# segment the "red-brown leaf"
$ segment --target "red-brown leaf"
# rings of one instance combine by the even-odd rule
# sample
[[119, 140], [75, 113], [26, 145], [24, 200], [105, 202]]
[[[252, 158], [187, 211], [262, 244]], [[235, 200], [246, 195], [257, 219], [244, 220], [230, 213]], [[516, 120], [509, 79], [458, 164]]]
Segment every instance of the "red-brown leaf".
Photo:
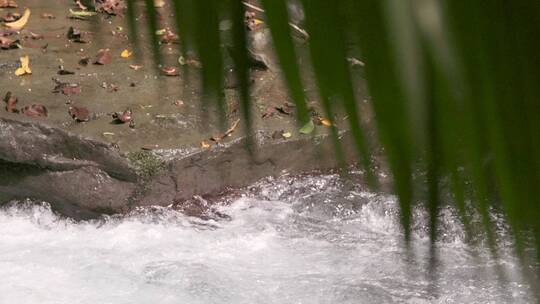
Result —
[[48, 112], [45, 106], [38, 104], [31, 104], [33, 105], [23, 107], [21, 110], [22, 113], [30, 117], [47, 117], [48, 113]]
[[162, 71], [164, 75], [169, 76], [179, 76], [179, 72], [177, 68], [175, 67], [169, 66], [165, 66], [167, 67], [164, 67], [160, 70]]
[[13, 22], [21, 18], [21, 15], [19, 13], [15, 13], [9, 12], [7, 14], [1, 17], [0, 18], [1, 21], [6, 22]]
[[109, 49], [101, 49], [102, 50], [99, 50], [97, 56], [96, 54], [96, 59], [94, 63], [99, 65], [103, 65], [110, 64], [112, 61], [112, 56], [110, 53]]
[[18, 40], [14, 40], [9, 38], [0, 36], [0, 48], [5, 49], [11, 49], [18, 48], [18, 45], [17, 45], [19, 41]]
[[0, 0], [0, 8], [16, 8], [18, 7], [17, 3], [13, 0]]
[[4, 100], [6, 103], [6, 111], [12, 113], [18, 113], [19, 111], [16, 107], [18, 100], [17, 98], [13, 96], [11, 92], [7, 92], [4, 98]]
[[69, 115], [77, 122], [85, 122], [89, 120], [90, 116], [90, 114], [89, 110], [85, 107], [75, 106], [71, 106], [68, 111]]
[[133, 117], [131, 109], [126, 109], [124, 112], [120, 113], [121, 112], [116, 112], [112, 114], [112, 119], [113, 117], [114, 122], [119, 123], [124, 123], [132, 121]]

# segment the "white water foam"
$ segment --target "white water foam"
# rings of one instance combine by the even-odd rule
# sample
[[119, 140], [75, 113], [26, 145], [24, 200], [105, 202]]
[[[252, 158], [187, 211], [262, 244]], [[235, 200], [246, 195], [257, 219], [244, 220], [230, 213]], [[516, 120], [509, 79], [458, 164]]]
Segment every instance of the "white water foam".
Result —
[[[528, 286], [517, 275], [517, 261], [511, 254], [503, 253], [500, 260], [494, 262], [484, 249], [478, 249], [476, 257], [471, 254], [472, 250], [464, 244], [462, 230], [451, 210], [442, 210], [443, 229], [439, 245], [436, 281], [425, 271], [429, 254], [429, 242], [422, 224], [415, 226], [414, 258], [409, 257], [403, 248], [401, 231], [397, 220], [396, 203], [393, 197], [373, 194], [348, 185], [335, 175], [267, 180], [246, 189], [240, 198], [233, 199], [218, 209], [229, 218], [203, 220], [187, 217], [171, 209], [161, 208], [139, 211], [125, 217], [85, 223], [76, 223], [56, 216], [46, 205], [21, 204], [0, 210], [0, 303], [32, 304], [181, 303], [490, 303], [527, 303], [532, 301]], [[498, 281], [495, 269], [497, 265], [503, 266], [508, 274], [508, 282]]]

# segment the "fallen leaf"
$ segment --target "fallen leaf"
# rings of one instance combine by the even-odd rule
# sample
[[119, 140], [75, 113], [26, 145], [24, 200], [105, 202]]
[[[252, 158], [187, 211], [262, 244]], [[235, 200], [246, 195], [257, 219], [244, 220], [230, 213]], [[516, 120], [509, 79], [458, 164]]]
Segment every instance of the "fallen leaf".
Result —
[[30, 35], [31, 39], [35, 40], [39, 40], [44, 39], [44, 35], [35, 33], [34, 32], [30, 32]]
[[6, 37], [0, 36], [0, 48], [5, 49], [12, 49], [19, 48], [19, 44], [18, 46], [19, 40], [14, 40]]
[[126, 109], [124, 112], [120, 113], [121, 112], [116, 112], [112, 114], [113, 122], [120, 124], [121, 124], [132, 121], [133, 117], [132, 118], [132, 113], [131, 109]]
[[110, 15], [122, 15], [124, 10], [125, 10], [126, 6], [123, 0], [101, 0], [100, 2], [96, 3], [96, 11], [103, 13], [106, 13]]
[[134, 70], [138, 70], [142, 68], [144, 66], [140, 65], [129, 65], [130, 68]]
[[19, 30], [23, 28], [27, 23], [29, 19], [31, 13], [29, 9], [27, 7], [24, 12], [21, 18], [16, 21], [12, 22], [6, 23], [3, 25], [11, 29], [15, 30]]
[[29, 62], [30, 62], [29, 58], [27, 55], [20, 58], [21, 67], [19, 68], [15, 71], [15, 75], [20, 76], [27, 74], [32, 74], [32, 72], [29, 66]]
[[6, 106], [5, 108], [7, 112], [12, 113], [18, 113], [19, 111], [16, 107], [18, 100], [17, 98], [13, 96], [11, 92], [7, 92], [4, 98], [4, 102], [6, 102]]
[[53, 14], [47, 13], [43, 13], [41, 16], [41, 18], [46, 19], [55, 19], [55, 16]]
[[52, 92], [55, 93], [61, 93], [68, 96], [78, 94], [82, 92], [80, 85], [75, 83], [71, 83], [61, 82], [53, 77], [53, 80], [56, 84]]
[[77, 122], [84, 122], [88, 121], [90, 117], [90, 113], [88, 109], [86, 107], [78, 106], [70, 106], [68, 112], [71, 117]]
[[75, 74], [75, 72], [69, 71], [64, 69], [64, 66], [61, 65], [60, 64], [59, 69], [57, 73], [59, 75], [71, 75]]
[[112, 83], [102, 82], [101, 87], [105, 89], [109, 92], [117, 92], [119, 90], [119, 86], [116, 84]]
[[80, 17], [89, 17], [97, 15], [97, 13], [95, 12], [83, 10], [76, 11], [72, 9], [69, 9], [69, 11], [71, 16]]
[[276, 113], [276, 108], [272, 106], [267, 106], [261, 117], [264, 118], [268, 118], [274, 116]]
[[132, 54], [132, 52], [126, 49], [124, 50], [123, 50], [120, 56], [123, 58], [129, 58]]
[[68, 28], [67, 37], [70, 41], [80, 43], [87, 43], [86, 41], [82, 39], [82, 35], [81, 31], [72, 27]]
[[161, 36], [160, 42], [164, 44], [170, 44], [178, 41], [179, 38], [178, 35], [171, 31], [171, 30], [167, 28], [168, 29], [164, 29], [164, 31]]
[[31, 104], [33, 105], [23, 107], [21, 110], [22, 113], [30, 117], [47, 117], [48, 113], [48, 112], [45, 106], [38, 104]]
[[16, 8], [18, 7], [17, 3], [13, 0], [0, 0], [0, 8]]
[[154, 0], [154, 7], [159, 8], [161, 8], [165, 6], [165, 1], [163, 0]]
[[356, 58], [352, 57], [348, 57], [347, 60], [351, 66], [359, 66], [364, 67], [365, 65], [365, 63], [361, 61]]
[[309, 134], [313, 132], [315, 127], [314, 122], [312, 120], [308, 120], [310, 121], [304, 125], [299, 131], [302, 134]]
[[293, 111], [294, 107], [294, 105], [288, 102], [283, 103], [285, 104], [278, 106], [274, 108], [281, 113], [286, 115], [290, 115]]
[[210, 148], [210, 145], [207, 141], [203, 140], [202, 142], [201, 140], [200, 146], [201, 144], [201, 148], [206, 149]]
[[286, 139], [291, 137], [292, 136], [291, 132], [284, 132], [282, 135], [282, 137]]
[[332, 126], [332, 122], [328, 119], [326, 118], [322, 118], [324, 119], [320, 119], [320, 123], [325, 126], [328, 127]]
[[79, 60], [79, 64], [83, 66], [87, 66], [89, 64], [90, 58], [88, 57], [84, 57]]
[[76, 0], [76, 3], [75, 3], [78, 7], [78, 8], [82, 10], [86, 10], [89, 8], [87, 7], [83, 4], [82, 4], [80, 0]]
[[1, 17], [0, 18], [1, 21], [6, 22], [13, 22], [21, 18], [21, 15], [18, 13], [16, 13], [8, 12], [5, 16]]
[[210, 138], [213, 141], [218, 142], [222, 140], [224, 138], [229, 136], [234, 132], [238, 125], [240, 121], [240, 119], [237, 119], [225, 133], [221, 135], [215, 135]]
[[179, 73], [177, 68], [175, 67], [168, 66], [164, 67], [160, 70], [162, 71], [164, 75], [169, 76], [179, 76]]
[[112, 57], [109, 49], [100, 49], [97, 54], [96, 57], [96, 59], [94, 63], [100, 65], [106, 65], [111, 63], [112, 61]]

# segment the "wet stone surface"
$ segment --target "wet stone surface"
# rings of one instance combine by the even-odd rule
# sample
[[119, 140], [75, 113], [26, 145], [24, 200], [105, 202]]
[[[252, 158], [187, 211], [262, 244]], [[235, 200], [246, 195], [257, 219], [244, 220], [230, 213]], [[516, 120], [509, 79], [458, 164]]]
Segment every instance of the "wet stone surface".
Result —
[[[166, 204], [195, 195], [219, 191], [230, 186], [243, 186], [268, 175], [333, 167], [332, 155], [326, 150], [323, 160], [311, 155], [296, 166], [305, 148], [309, 156], [316, 145], [311, 136], [325, 136], [330, 128], [318, 124], [312, 135], [301, 134], [294, 118], [294, 107], [289, 107], [290, 100], [277, 68], [252, 70], [253, 127], [263, 145], [260, 149], [263, 159], [247, 160], [248, 154], [243, 149], [244, 127], [238, 104], [238, 96], [226, 51], [224, 60], [227, 71], [223, 97], [227, 105], [225, 120], [220, 125], [216, 109], [202, 107], [198, 62], [196, 58], [182, 58], [181, 62], [177, 44], [161, 44], [163, 66], [189, 73], [172, 76], [170, 72], [154, 65], [149, 47], [144, 14], [137, 17], [141, 45], [137, 48], [129, 43], [126, 17], [98, 14], [83, 20], [70, 18], [70, 9], [78, 10], [73, 0], [30, 0], [19, 3], [19, 8], [1, 9], [0, 15], [17, 12], [22, 14], [25, 7], [31, 9], [31, 16], [23, 29], [12, 34], [0, 29], [10, 39], [19, 40], [20, 48], [0, 49], [0, 97], [11, 94], [0, 110], [1, 123], [13, 129], [10, 134], [1, 133], [4, 141], [11, 137], [11, 145], [1, 145], [0, 158], [4, 167], [13, 168], [19, 165], [30, 166], [30, 171], [7, 170], [1, 175], [4, 202], [9, 199], [26, 197], [70, 203], [70, 208], [84, 208], [98, 213], [102, 210], [118, 212], [140, 204]], [[89, 196], [75, 196], [66, 192], [74, 189], [67, 178], [56, 179], [61, 187], [52, 195], [38, 187], [46, 178], [69, 174], [76, 176], [73, 181], [88, 179], [87, 192], [99, 188], [95, 185], [105, 185], [102, 192], [95, 191], [94, 201], [102, 199], [103, 203], [91, 205]], [[161, 17], [160, 29], [166, 29], [165, 33], [175, 30], [168, 2], [158, 10]], [[313, 113], [322, 113], [317, 103], [317, 91], [305, 72], [306, 90]], [[15, 136], [25, 128], [37, 130], [34, 135], [53, 146], [32, 145], [32, 139]], [[98, 141], [112, 157], [103, 164], [92, 160]], [[35, 151], [22, 160], [12, 156], [18, 153], [14, 147], [23, 143]], [[119, 176], [110, 168], [128, 166], [129, 175], [138, 174], [136, 181]], [[24, 56], [29, 58], [31, 74], [15, 75]], [[347, 124], [345, 115], [336, 114], [337, 129], [344, 130]], [[280, 165], [260, 166], [258, 162], [268, 162], [273, 158], [282, 159]], [[299, 56], [300, 66], [307, 66], [308, 56]], [[261, 39], [267, 31], [251, 34], [253, 39]], [[361, 101], [365, 100], [363, 83], [358, 93]], [[183, 170], [196, 177], [190, 182]], [[247, 168], [258, 172], [243, 175]], [[295, 152], [289, 155], [288, 141]], [[219, 170], [226, 170], [225, 179], [220, 175]], [[64, 149], [85, 151], [78, 154]], [[115, 187], [122, 187], [115, 198]], [[111, 203], [116, 198], [120, 203]]]

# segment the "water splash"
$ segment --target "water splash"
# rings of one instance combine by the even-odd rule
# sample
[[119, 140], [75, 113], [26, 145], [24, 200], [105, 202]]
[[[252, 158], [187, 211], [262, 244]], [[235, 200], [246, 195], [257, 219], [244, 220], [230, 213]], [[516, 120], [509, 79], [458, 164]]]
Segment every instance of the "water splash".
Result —
[[[334, 175], [295, 177], [267, 179], [233, 195], [224, 197], [216, 211], [227, 216], [204, 219], [188, 217], [170, 208], [154, 208], [138, 210], [126, 216], [90, 222], [76, 223], [59, 217], [45, 204], [21, 203], [3, 208], [0, 212], [0, 275], [4, 280], [0, 287], [0, 303], [281, 303], [483, 303], [498, 302], [527, 303], [532, 301], [529, 289], [518, 275], [517, 262], [509, 250], [503, 250], [500, 261], [493, 261], [481, 245], [474, 256], [464, 243], [463, 230], [451, 208], [443, 209], [441, 217], [442, 224], [436, 294], [429, 291], [430, 277], [424, 270], [430, 253], [426, 230], [427, 224], [421, 221], [421, 209], [416, 212], [417, 223], [414, 228], [413, 260], [404, 252], [394, 197], [367, 192]], [[509, 275], [509, 281], [501, 285], [495, 271], [497, 265], [503, 265]]]

